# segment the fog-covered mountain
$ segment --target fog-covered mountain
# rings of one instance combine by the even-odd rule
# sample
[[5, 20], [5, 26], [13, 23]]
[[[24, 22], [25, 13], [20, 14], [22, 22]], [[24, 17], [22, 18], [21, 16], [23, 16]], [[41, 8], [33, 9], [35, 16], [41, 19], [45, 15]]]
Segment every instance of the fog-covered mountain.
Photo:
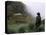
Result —
[[[6, 5], [7, 5], [7, 18], [8, 20], [7, 20], [7, 27], [8, 29], [7, 29], [8, 31], [7, 31], [8, 33], [41, 32], [42, 31], [44, 32], [44, 30], [45, 28], [44, 28], [44, 24], [46, 24], [44, 23], [45, 19], [44, 20], [41, 20], [41, 25], [39, 27], [37, 27], [37, 29], [36, 29], [36, 25], [35, 24], [36, 24], [36, 17], [34, 15], [32, 15], [35, 12], [31, 13], [32, 11], [29, 9], [29, 11], [28, 11], [28, 9], [26, 9], [26, 5], [23, 3], [18, 1], [15, 2], [9, 1], [6, 2]], [[29, 12], [30, 11], [30, 12]], [[30, 13], [30, 14], [29, 14]]]

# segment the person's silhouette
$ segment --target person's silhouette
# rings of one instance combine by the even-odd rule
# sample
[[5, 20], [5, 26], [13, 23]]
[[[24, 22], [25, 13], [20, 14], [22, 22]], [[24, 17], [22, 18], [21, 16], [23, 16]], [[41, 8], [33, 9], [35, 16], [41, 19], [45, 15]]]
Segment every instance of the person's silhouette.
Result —
[[39, 12], [37, 13], [36, 22], [36, 28], [38, 28], [41, 24], [41, 17]]

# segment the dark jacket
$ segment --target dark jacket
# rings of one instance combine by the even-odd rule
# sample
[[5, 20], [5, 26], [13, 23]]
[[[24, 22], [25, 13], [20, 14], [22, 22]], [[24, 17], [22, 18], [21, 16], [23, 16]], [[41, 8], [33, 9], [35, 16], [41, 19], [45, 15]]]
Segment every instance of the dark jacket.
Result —
[[36, 26], [39, 26], [41, 23], [41, 18], [42, 17], [38, 16], [36, 18]]

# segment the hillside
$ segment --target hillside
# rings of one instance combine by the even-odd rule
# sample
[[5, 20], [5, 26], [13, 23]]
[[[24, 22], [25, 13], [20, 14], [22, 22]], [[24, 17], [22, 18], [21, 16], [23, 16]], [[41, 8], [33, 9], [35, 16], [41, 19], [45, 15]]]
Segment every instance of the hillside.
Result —
[[44, 33], [44, 23], [45, 25], [44, 21], [46, 20], [42, 20], [41, 24], [38, 28], [37, 30], [36, 28], [36, 24], [35, 26], [36, 21], [36, 17], [31, 16], [33, 15], [29, 16], [28, 15], [28, 14], [26, 10], [25, 9], [25, 4], [24, 4], [21, 2], [16, 2], [8, 1], [6, 2], [7, 8], [7, 33], [20, 33], [33, 32], [39, 32], [43, 31]]

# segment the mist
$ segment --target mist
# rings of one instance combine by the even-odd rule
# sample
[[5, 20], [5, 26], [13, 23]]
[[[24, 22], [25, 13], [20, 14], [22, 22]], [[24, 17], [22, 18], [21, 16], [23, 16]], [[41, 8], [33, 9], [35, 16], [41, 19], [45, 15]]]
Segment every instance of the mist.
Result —
[[[38, 16], [37, 15], [37, 12], [40, 12], [41, 18], [44, 19], [45, 17], [45, 10], [44, 1], [42, 0], [15, 0], [15, 1], [19, 1], [24, 3], [26, 6], [27, 12], [34, 17]], [[13, 0], [13, 1], [14, 1], [14, 0]]]
[[[11, 33], [27, 33], [27, 32], [45, 32], [45, 7], [44, 7], [44, 4], [43, 1], [42, 2], [40, 0], [37, 1], [37, 0], [18, 0], [13, 2], [13, 1], [6, 1], [6, 5], [7, 5], [7, 22], [8, 24], [7, 24], [7, 32], [8, 34], [11, 34]], [[37, 12], [40, 12], [40, 16], [37, 16]], [[36, 16], [37, 16], [37, 17]], [[41, 17], [40, 17], [41, 16]]]
[[37, 12], [40, 12], [42, 20], [43, 19], [45, 18], [45, 10], [44, 3], [39, 2], [41, 1], [37, 2], [31, 2], [30, 0], [26, 0], [28, 1], [22, 2], [26, 4], [26, 7], [28, 11], [27, 12], [31, 15], [32, 13], [32, 16], [36, 17], [37, 16]]

